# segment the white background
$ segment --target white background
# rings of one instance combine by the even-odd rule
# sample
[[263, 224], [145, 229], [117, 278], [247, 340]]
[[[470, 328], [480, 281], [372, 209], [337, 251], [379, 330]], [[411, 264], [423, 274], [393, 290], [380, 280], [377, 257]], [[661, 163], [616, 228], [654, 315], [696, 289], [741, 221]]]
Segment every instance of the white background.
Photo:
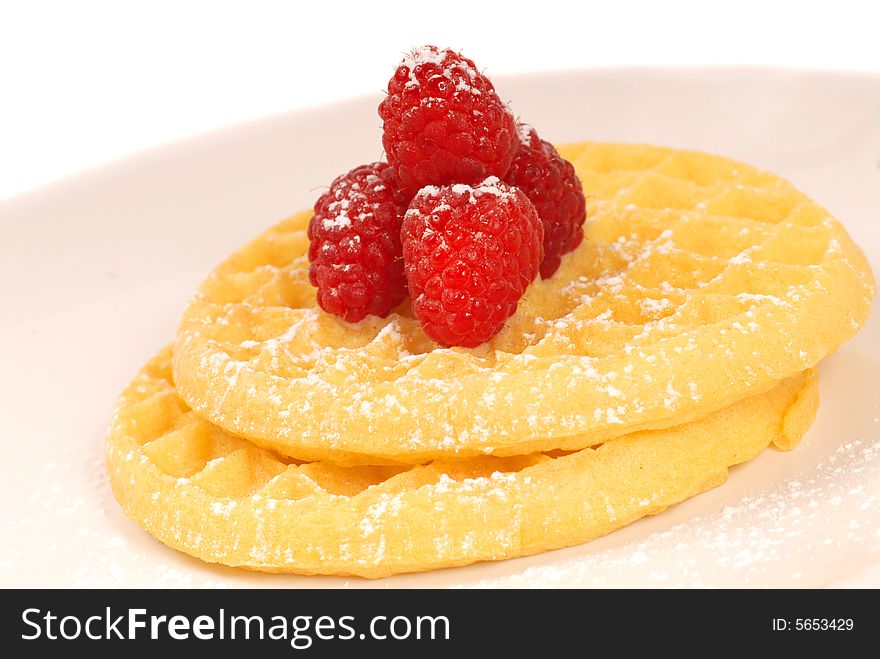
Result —
[[230, 124], [383, 89], [401, 54], [415, 44], [430, 43], [461, 49], [490, 74], [630, 64], [747, 64], [880, 71], [877, 19], [871, 1], [800, 2], [740, 0], [736, 2], [579, 2], [575, 1], [491, 2], [449, 0], [266, 2], [0, 2], [0, 199], [139, 150]]

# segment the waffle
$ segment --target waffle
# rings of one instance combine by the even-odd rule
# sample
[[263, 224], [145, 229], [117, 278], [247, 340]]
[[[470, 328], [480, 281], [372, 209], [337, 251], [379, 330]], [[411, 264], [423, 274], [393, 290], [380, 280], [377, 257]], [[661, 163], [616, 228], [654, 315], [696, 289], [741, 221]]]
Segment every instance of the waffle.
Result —
[[439, 458], [522, 455], [557, 449], [576, 450], [634, 431], [674, 426], [769, 390], [776, 382], [812, 367], [856, 332], [867, 316], [875, 288], [869, 266], [842, 226], [821, 207], [775, 175], [718, 156], [649, 146], [585, 143], [559, 149], [575, 165], [589, 199], [583, 246], [568, 256], [554, 277], [532, 284], [504, 331], [479, 349], [440, 349], [424, 335], [406, 302], [386, 319], [371, 318], [352, 326], [318, 310], [307, 276], [307, 212], [282, 222], [230, 257], [208, 277], [182, 319], [174, 351], [174, 379], [183, 400], [202, 416], [226, 430], [284, 454], [307, 460], [331, 460], [341, 464], [416, 464]]
[[748, 398], [700, 420], [669, 429], [635, 433], [580, 452], [501, 457], [488, 456], [412, 466], [341, 466], [328, 463], [301, 463], [233, 436], [195, 415], [177, 395], [171, 379], [170, 350], [165, 350], [148, 363], [120, 398], [106, 445], [107, 465], [114, 494], [130, 517], [167, 545], [207, 561], [264, 571], [377, 577], [526, 555], [590, 540], [724, 482], [730, 466], [752, 458], [772, 442], [783, 448], [793, 448], [812, 421], [818, 401], [818, 388], [813, 370], [786, 380], [762, 395]]

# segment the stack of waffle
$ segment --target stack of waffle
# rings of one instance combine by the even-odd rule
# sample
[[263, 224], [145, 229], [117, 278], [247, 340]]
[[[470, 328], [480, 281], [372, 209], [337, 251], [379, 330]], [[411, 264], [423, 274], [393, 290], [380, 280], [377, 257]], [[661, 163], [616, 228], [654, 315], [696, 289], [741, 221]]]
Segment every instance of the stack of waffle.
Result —
[[869, 266], [840, 223], [778, 176], [718, 156], [649, 146], [584, 143], [558, 149], [575, 166], [588, 199], [584, 241], [551, 278], [533, 283], [503, 331], [478, 349], [440, 348], [424, 334], [406, 301], [388, 317], [347, 324], [319, 310], [308, 277], [308, 212], [279, 223], [226, 260], [205, 280], [182, 319], [175, 342], [150, 361], [121, 396], [107, 440], [107, 462], [114, 493], [127, 514], [162, 542], [204, 560], [265, 571], [374, 577], [515, 557], [584, 542], [725, 482], [730, 466], [749, 460], [770, 445], [785, 451], [796, 446], [814, 418], [818, 403], [817, 364], [857, 332], [868, 313], [875, 289]]

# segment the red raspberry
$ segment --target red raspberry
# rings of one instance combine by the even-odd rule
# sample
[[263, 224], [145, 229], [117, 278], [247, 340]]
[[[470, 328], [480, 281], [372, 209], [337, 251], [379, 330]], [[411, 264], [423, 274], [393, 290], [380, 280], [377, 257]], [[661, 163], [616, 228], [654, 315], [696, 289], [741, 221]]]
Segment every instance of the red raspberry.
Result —
[[379, 162], [360, 166], [335, 179], [327, 192], [318, 199], [308, 228], [310, 269], [309, 282], [318, 289], [317, 300], [321, 308], [350, 322], [357, 322], [370, 313], [384, 317], [406, 297], [406, 289], [400, 240], [400, 227], [406, 207], [389, 164]]
[[410, 204], [403, 221], [401, 234], [405, 267], [413, 309], [428, 336], [444, 346], [476, 347], [501, 331], [506, 319], [516, 311], [518, 301], [537, 274], [542, 257], [543, 229], [534, 206], [522, 192], [491, 177], [474, 187], [463, 184], [441, 187], [428, 186], [419, 191]]
[[544, 227], [544, 258], [540, 270], [543, 279], [551, 277], [559, 267], [562, 255], [575, 249], [583, 240], [583, 225], [586, 218], [585, 200], [581, 184], [571, 163], [561, 157], [551, 143], [540, 139], [535, 130], [526, 124], [518, 124], [520, 147], [505, 178], [506, 182], [521, 189], [534, 204]]
[[458, 183], [476, 184], [488, 176], [504, 177], [518, 148], [515, 122], [507, 106], [501, 101], [489, 79], [478, 71], [472, 61], [449, 49], [441, 50], [434, 46], [425, 46], [415, 50], [404, 58], [388, 85], [388, 95], [379, 106], [379, 114], [384, 122], [383, 143], [387, 156], [406, 192], [410, 197], [422, 186]]

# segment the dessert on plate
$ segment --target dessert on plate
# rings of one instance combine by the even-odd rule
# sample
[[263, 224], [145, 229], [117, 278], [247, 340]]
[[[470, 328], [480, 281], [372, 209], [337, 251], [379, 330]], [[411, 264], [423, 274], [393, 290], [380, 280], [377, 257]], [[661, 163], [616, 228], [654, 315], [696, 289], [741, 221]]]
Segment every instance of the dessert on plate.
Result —
[[107, 441], [108, 468], [116, 498], [132, 518], [166, 544], [208, 561], [275, 572], [380, 576], [519, 556], [584, 542], [724, 482], [729, 467], [752, 458], [769, 445], [791, 450], [809, 427], [819, 401], [815, 366], [859, 330], [870, 308], [875, 288], [869, 265], [842, 225], [810, 198], [769, 172], [710, 154], [651, 146], [586, 142], [555, 147], [515, 116], [472, 62], [455, 52], [429, 46], [412, 51], [396, 69], [379, 109], [387, 161], [357, 166], [335, 179], [313, 208], [272, 227], [225, 260], [206, 278], [185, 312], [173, 345], [151, 360], [121, 397]]

